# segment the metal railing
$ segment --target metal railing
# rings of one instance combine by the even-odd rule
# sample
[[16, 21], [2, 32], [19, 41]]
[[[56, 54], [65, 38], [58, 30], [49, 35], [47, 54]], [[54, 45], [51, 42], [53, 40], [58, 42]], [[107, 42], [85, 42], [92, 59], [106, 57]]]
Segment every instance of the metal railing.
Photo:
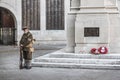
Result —
[[15, 44], [15, 30], [17, 29], [13, 28], [5, 27], [4, 28], [0, 28], [0, 44], [3, 45], [11, 45]]

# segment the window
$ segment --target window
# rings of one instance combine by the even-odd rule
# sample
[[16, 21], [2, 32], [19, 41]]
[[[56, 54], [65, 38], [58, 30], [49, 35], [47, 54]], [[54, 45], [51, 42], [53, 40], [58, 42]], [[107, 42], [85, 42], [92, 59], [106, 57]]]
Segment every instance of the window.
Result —
[[47, 24], [46, 29], [49, 30], [64, 30], [64, 0], [46, 0], [46, 10], [47, 8], [46, 15], [47, 15], [46, 18], [46, 26]]
[[30, 30], [40, 30], [40, 0], [22, 0], [22, 25], [23, 27], [27, 25], [28, 27], [29, 25]]

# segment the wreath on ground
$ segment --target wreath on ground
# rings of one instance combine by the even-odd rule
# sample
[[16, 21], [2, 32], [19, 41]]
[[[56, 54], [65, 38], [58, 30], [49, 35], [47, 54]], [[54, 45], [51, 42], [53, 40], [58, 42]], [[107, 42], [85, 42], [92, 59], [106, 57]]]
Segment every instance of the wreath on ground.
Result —
[[107, 54], [108, 53], [108, 49], [106, 47], [102, 46], [102, 47], [97, 48], [99, 49], [93, 48], [91, 49], [91, 53], [94, 54]]

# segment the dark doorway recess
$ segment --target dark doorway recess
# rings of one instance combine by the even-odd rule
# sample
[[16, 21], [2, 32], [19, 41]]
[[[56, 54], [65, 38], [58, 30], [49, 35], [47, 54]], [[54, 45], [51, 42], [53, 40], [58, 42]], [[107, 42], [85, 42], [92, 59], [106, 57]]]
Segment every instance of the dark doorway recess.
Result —
[[15, 20], [13, 14], [7, 9], [0, 7], [0, 45], [14, 45], [15, 43], [15, 29], [16, 31], [15, 26]]

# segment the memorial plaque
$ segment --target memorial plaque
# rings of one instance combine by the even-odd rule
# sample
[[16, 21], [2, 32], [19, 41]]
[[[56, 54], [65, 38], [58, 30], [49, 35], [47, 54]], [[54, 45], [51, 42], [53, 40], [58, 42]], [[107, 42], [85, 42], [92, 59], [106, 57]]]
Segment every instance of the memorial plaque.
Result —
[[85, 27], [84, 30], [84, 37], [99, 37], [99, 27]]

